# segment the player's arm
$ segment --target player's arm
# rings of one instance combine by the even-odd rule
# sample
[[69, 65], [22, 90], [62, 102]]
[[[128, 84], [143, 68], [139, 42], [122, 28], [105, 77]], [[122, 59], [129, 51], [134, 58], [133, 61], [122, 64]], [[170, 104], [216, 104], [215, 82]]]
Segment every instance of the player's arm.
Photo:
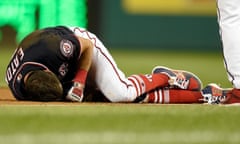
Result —
[[78, 68], [79, 70], [83, 70], [88, 71], [90, 68], [92, 60], [93, 48], [93, 43], [89, 40], [84, 38], [78, 37], [78, 39], [80, 43], [81, 47], [81, 51], [79, 60], [79, 64]]
[[87, 75], [88, 72], [90, 68], [92, 60], [93, 48], [93, 44], [90, 40], [82, 38], [83, 37], [77, 37], [80, 43], [81, 47], [81, 51], [78, 64], [78, 70], [73, 80], [73, 85], [71, 89], [70, 89], [66, 98], [71, 101], [74, 101], [81, 102], [83, 98], [83, 92]]

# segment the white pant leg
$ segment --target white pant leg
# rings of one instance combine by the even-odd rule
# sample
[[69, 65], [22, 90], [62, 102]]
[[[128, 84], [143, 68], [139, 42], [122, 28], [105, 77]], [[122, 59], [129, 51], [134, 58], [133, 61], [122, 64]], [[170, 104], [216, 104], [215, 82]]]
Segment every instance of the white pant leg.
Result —
[[89, 72], [88, 80], [90, 81], [94, 81], [95, 84], [100, 91], [112, 102], [130, 102], [134, 100], [137, 96], [137, 93], [135, 88], [131, 82], [127, 79], [122, 71], [118, 69], [117, 65], [108, 51], [99, 39], [93, 34], [83, 29], [76, 27], [70, 27], [70, 28], [75, 34], [84, 38], [89, 39], [93, 42], [94, 46], [92, 62], [91, 68]]
[[225, 64], [229, 79], [233, 84], [234, 87], [239, 89], [240, 87], [240, 0], [217, 0], [218, 15], [218, 19], [220, 31], [221, 39], [222, 39], [223, 49]]

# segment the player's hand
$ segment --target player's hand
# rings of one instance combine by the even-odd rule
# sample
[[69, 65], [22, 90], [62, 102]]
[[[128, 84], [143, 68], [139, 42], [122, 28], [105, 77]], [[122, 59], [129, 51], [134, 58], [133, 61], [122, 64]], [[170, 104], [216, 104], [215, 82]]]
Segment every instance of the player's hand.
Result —
[[84, 88], [83, 84], [82, 84], [78, 82], [74, 82], [72, 87], [71, 88], [68, 92], [67, 97], [66, 95], [66, 99], [71, 101], [74, 102], [82, 102], [83, 98], [83, 92]]

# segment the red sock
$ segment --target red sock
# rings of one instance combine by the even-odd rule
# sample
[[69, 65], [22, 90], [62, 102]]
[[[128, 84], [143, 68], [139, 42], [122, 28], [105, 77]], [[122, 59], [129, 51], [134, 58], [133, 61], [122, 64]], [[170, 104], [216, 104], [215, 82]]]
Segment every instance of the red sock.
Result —
[[201, 92], [199, 91], [194, 91], [184, 90], [180, 90], [170, 89], [169, 92], [170, 90], [169, 96], [170, 94], [170, 103], [201, 103], [203, 102], [199, 100], [203, 98]]
[[223, 103], [225, 104], [240, 103], [240, 89], [237, 89], [233, 88], [232, 90], [227, 93], [227, 98], [225, 102]]
[[137, 93], [138, 96], [155, 89], [161, 87], [165, 87], [169, 85], [168, 83], [169, 77], [167, 75], [163, 74], [153, 74], [149, 75], [133, 75], [127, 78], [133, 83], [133, 84], [136, 89]]
[[203, 102], [199, 100], [202, 99], [202, 95], [200, 91], [181, 90], [179, 90], [181, 89], [157, 89], [147, 94], [146, 100], [145, 98], [144, 102], [153, 103], [171, 103], [169, 104], [178, 103], [201, 103]]

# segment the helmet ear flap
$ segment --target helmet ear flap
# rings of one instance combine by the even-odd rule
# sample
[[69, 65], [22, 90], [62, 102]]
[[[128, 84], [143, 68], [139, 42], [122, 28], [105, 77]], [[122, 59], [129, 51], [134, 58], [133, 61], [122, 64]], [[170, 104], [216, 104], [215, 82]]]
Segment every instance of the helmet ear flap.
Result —
[[32, 71], [28, 76], [25, 81], [25, 85], [24, 87], [26, 94], [27, 100], [38, 101], [58, 101], [62, 99], [63, 95], [63, 89], [61, 84], [57, 77], [51, 72], [47, 71], [39, 70], [35, 70], [37, 71]]

